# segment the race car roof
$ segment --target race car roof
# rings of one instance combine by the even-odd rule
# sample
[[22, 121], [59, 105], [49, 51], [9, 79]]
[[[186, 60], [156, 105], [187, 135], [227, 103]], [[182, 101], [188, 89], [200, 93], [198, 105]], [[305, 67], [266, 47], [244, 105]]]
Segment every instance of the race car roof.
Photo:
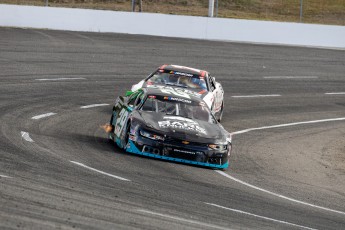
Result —
[[196, 75], [198, 75], [205, 76], [206, 72], [208, 75], [208, 72], [207, 71], [193, 68], [184, 66], [169, 64], [170, 65], [166, 64], [164, 65], [163, 65], [158, 69], [168, 70], [177, 71], [191, 74]]
[[[156, 85], [148, 85], [147, 88], [143, 88], [140, 90], [143, 90], [148, 95], [170, 96], [174, 97], [183, 98], [185, 99], [188, 95], [188, 99], [190, 99], [194, 101], [200, 102], [204, 101], [201, 98], [201, 94], [198, 93], [187, 89], [174, 87], [170, 86]], [[182, 96], [185, 95], [186, 95], [186, 96]]]

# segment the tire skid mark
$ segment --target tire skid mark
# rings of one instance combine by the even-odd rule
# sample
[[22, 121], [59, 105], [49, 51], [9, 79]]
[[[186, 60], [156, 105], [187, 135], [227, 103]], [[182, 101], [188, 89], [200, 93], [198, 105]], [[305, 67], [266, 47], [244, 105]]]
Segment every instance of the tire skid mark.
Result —
[[187, 223], [201, 226], [206, 227], [212, 229], [229, 230], [229, 228], [224, 227], [216, 225], [205, 223], [199, 221], [188, 219], [183, 218], [175, 216], [165, 214], [154, 212], [147, 210], [142, 209], [138, 209], [137, 211], [143, 213], [151, 215], [160, 217], [177, 221]]
[[275, 219], [263, 216], [258, 215], [251, 213], [236, 209], [234, 209], [226, 207], [211, 203], [206, 203], [205, 201], [205, 204], [219, 208], [227, 210], [238, 213], [251, 216], [257, 218], [266, 220], [279, 223], [296, 227], [303, 229], [313, 230], [317, 230], [317, 229], [304, 226], [292, 223], [285, 221]]

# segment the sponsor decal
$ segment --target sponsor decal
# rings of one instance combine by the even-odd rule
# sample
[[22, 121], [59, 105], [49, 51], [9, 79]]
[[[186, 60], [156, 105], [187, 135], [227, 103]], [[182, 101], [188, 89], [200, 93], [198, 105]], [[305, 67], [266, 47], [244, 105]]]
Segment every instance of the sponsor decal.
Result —
[[184, 76], [193, 77], [193, 74], [190, 74], [176, 71], [175, 73], [174, 71], [174, 74]]
[[192, 101], [186, 99], [173, 97], [169, 96], [170, 97], [165, 96], [164, 99], [164, 100], [168, 100], [181, 102], [186, 103], [191, 103]]
[[172, 151], [176, 152], [189, 154], [194, 155], [199, 154], [203, 154], [203, 152], [197, 151], [194, 152], [194, 151], [183, 150], [179, 149], [173, 149]]
[[183, 117], [173, 116], [165, 116], [162, 118], [166, 119], [177, 120], [193, 123], [198, 124], [198, 123], [191, 119]]
[[179, 119], [175, 119], [178, 117], [174, 117], [174, 120], [170, 120], [158, 121], [158, 124], [160, 128], [168, 128], [179, 129], [189, 131], [195, 131], [206, 135], [207, 133], [205, 129], [201, 127], [200, 127], [198, 123], [189, 119], [183, 120]]
[[173, 149], [174, 152], [185, 153], [193, 155], [197, 154], [196, 153], [191, 151], [176, 149]]
[[155, 98], [157, 97], [154, 95], [149, 95], [148, 98], [156, 99]]

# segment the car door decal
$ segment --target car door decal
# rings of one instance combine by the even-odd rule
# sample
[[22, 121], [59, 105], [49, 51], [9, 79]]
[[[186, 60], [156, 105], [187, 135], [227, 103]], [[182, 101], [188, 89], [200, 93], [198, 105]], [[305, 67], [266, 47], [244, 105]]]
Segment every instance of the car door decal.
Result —
[[123, 107], [119, 114], [117, 121], [116, 119], [115, 131], [116, 132], [114, 132], [117, 137], [120, 137], [120, 135], [124, 127], [125, 123], [127, 120], [129, 113], [126, 107]]

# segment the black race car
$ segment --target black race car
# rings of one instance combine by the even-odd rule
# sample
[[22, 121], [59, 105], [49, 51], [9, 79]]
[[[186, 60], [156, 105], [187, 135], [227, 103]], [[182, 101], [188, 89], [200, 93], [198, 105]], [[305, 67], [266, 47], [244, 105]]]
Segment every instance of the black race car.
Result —
[[204, 101], [198, 97], [193, 96], [194, 92], [188, 93], [187, 89], [183, 95], [175, 88], [168, 86], [154, 85], [147, 88], [140, 89], [134, 92], [128, 91], [124, 97], [121, 96], [117, 98], [110, 121], [110, 127], [109, 138], [115, 142], [120, 148], [132, 153], [161, 159], [215, 168], [227, 168], [232, 144], [230, 135], [216, 119]]

